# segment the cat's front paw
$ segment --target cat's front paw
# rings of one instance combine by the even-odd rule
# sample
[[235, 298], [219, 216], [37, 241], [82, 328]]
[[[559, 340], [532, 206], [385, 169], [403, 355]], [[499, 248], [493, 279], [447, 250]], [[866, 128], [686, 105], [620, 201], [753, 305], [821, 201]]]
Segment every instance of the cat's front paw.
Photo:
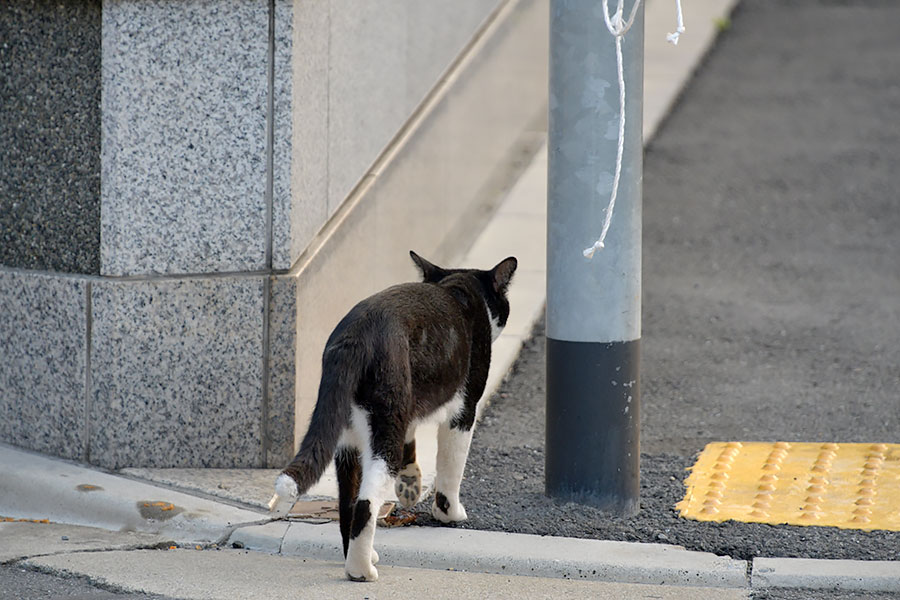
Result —
[[447, 523], [463, 521], [467, 519], [467, 515], [464, 507], [460, 501], [452, 502], [442, 492], [436, 492], [432, 507], [432, 513], [435, 518], [443, 523]]
[[406, 509], [410, 509], [418, 502], [421, 495], [422, 485], [421, 486], [422, 475], [421, 470], [417, 463], [414, 462], [409, 464], [402, 470], [398, 473], [395, 484], [395, 492], [401, 506]]

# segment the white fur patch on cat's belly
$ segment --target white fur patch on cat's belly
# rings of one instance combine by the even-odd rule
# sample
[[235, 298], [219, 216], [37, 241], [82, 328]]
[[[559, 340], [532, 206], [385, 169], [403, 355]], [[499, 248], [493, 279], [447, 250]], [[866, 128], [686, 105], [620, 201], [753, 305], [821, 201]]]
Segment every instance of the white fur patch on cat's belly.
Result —
[[464, 405], [463, 397], [461, 392], [457, 392], [450, 400], [428, 415], [414, 420], [411, 426], [413, 430], [422, 425], [428, 425], [448, 422], [462, 412]]

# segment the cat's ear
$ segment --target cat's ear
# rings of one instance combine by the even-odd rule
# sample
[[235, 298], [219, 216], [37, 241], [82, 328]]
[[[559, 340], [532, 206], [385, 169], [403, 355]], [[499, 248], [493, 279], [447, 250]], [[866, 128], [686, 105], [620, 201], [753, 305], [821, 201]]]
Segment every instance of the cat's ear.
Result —
[[514, 257], [508, 257], [502, 261], [491, 270], [493, 285], [496, 292], [503, 290], [508, 286], [517, 267], [517, 259]]
[[423, 278], [423, 282], [430, 283], [435, 283], [441, 280], [447, 275], [447, 271], [433, 264], [421, 257], [411, 250], [410, 255], [413, 261], [420, 270]]

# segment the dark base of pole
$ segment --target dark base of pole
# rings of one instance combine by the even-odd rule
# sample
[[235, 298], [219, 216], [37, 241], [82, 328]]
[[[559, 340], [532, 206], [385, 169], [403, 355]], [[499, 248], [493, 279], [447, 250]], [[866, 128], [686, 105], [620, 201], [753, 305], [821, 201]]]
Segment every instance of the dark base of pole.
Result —
[[639, 341], [603, 343], [561, 341], [548, 338], [546, 358], [547, 378], [545, 478], [545, 492], [550, 497], [592, 506], [622, 516], [637, 514], [639, 507], [639, 426], [640, 422]]

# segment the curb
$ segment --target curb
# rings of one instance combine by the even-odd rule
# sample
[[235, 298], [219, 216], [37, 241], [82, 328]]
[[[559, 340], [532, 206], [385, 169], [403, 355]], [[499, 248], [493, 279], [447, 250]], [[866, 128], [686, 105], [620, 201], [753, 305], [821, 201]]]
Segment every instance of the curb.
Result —
[[788, 588], [872, 592], [900, 592], [900, 562], [892, 561], [836, 560], [790, 558], [754, 558], [752, 567], [751, 584], [752, 589]]
[[[747, 562], [702, 552], [689, 551], [679, 546], [555, 537], [446, 528], [430, 528], [408, 527], [378, 529], [376, 546], [383, 564], [406, 567], [477, 572], [481, 573], [644, 584], [733, 588], [745, 588], [749, 585]], [[276, 522], [260, 526], [243, 527], [235, 531], [228, 541], [248, 549], [341, 562], [340, 533], [337, 523], [320, 524]]]
[[55, 458], [51, 458], [0, 444], [0, 515], [11, 518], [46, 519], [54, 522], [95, 527], [115, 531], [132, 531], [159, 534], [182, 542], [207, 543], [222, 541], [234, 527], [271, 520], [266, 515], [99, 471]]

